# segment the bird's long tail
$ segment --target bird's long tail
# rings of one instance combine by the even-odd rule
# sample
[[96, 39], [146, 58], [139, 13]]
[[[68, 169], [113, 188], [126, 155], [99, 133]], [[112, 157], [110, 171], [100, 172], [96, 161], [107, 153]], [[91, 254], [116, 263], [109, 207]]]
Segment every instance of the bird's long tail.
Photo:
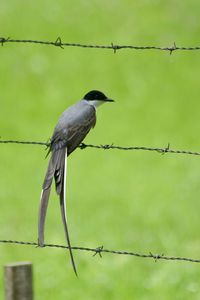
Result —
[[38, 224], [38, 245], [42, 247], [43, 245], [44, 247], [44, 230], [46, 215], [48, 204], [53, 178], [55, 171], [58, 159], [60, 155], [61, 154], [57, 151], [53, 152], [52, 151], [52, 156], [51, 156], [47, 170], [42, 189], [40, 201], [39, 217]]
[[41, 199], [39, 215], [38, 232], [38, 246], [44, 246], [44, 232], [46, 213], [48, 205], [49, 196], [50, 194], [53, 177], [55, 178], [56, 191], [60, 198], [60, 205], [63, 224], [71, 260], [74, 272], [77, 276], [77, 273], [70, 242], [68, 228], [67, 224], [66, 201], [66, 191], [67, 167], [67, 149], [62, 148], [58, 150], [53, 151], [52, 154], [44, 181], [41, 195]]
[[61, 181], [62, 180], [61, 186], [59, 189], [59, 184], [56, 189], [60, 197], [60, 205], [62, 220], [63, 222], [65, 235], [67, 242], [70, 255], [71, 261], [73, 267], [74, 273], [75, 271], [76, 276], [78, 276], [76, 269], [75, 261], [74, 260], [72, 251], [71, 246], [68, 229], [67, 222], [66, 203], [66, 188], [67, 170], [67, 150], [65, 150], [64, 157], [64, 161], [62, 173], [64, 174], [60, 177], [62, 177]]

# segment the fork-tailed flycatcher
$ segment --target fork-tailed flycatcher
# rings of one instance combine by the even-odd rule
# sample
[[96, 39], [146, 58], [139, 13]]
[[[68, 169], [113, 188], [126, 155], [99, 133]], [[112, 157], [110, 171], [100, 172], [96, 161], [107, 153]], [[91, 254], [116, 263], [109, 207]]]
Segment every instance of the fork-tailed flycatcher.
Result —
[[93, 90], [86, 94], [83, 99], [66, 109], [61, 116], [54, 130], [54, 132], [50, 141], [49, 152], [51, 152], [51, 157], [48, 166], [42, 189], [40, 204], [38, 228], [38, 245], [42, 247], [44, 244], [44, 230], [46, 213], [53, 179], [55, 179], [55, 183], [56, 191], [60, 199], [60, 206], [63, 224], [66, 238], [73, 268], [76, 275], [77, 273], [70, 242], [67, 223], [66, 202], [66, 189], [67, 167], [67, 158], [80, 144], [86, 136], [92, 127], [94, 127], [96, 123], [96, 109], [102, 104], [106, 102], [112, 102], [115, 101], [105, 96], [101, 91]]

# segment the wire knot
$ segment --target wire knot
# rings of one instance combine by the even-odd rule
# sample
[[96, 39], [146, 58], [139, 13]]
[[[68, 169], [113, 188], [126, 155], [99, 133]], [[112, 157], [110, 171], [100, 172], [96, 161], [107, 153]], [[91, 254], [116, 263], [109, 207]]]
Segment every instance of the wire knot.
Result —
[[171, 55], [173, 51], [177, 50], [177, 47], [175, 41], [173, 45], [173, 46], [169, 48], [170, 54]]
[[169, 152], [170, 148], [170, 143], [168, 143], [167, 147], [166, 147], [163, 149], [158, 149], [157, 151], [163, 155], [164, 154], [168, 152]]
[[0, 37], [0, 42], [3, 47], [4, 43], [5, 43], [11, 38], [7, 37], [9, 38]]
[[93, 256], [96, 256], [98, 253], [99, 255], [102, 259], [102, 254], [101, 254], [103, 250], [103, 246], [99, 246], [101, 247], [97, 247], [95, 250], [95, 254], [94, 252]]
[[54, 45], [63, 49], [64, 49], [61, 38], [59, 36], [54, 43]]
[[150, 252], [149, 251], [150, 257], [154, 258], [155, 262], [158, 262], [156, 261], [160, 259], [163, 258], [164, 254], [159, 255], [161, 254], [153, 254]]
[[120, 49], [121, 47], [119, 45], [115, 45], [112, 43], [111, 42], [111, 46], [115, 54], [116, 52], [116, 51]]
[[105, 150], [110, 149], [113, 145], [114, 144], [108, 145], [110, 144], [104, 144], [106, 145], [101, 145], [101, 147]]

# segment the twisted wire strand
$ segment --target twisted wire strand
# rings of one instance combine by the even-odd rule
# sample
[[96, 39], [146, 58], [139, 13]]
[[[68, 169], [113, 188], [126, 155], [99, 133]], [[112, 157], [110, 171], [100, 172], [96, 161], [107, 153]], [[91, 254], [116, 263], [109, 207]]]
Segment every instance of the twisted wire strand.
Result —
[[44, 41], [40, 40], [24, 39], [13, 39], [9, 37], [5, 38], [6, 37], [0, 37], [0, 42], [2, 46], [7, 43], [24, 43], [29, 44], [27, 43], [33, 44], [50, 45], [58, 47], [64, 49], [64, 47], [74, 47], [87, 48], [106, 49], [113, 50], [115, 54], [116, 52], [117, 51], [121, 49], [144, 50], [154, 50], [167, 51], [171, 54], [175, 51], [179, 50], [180, 51], [195, 51], [200, 50], [200, 46], [189, 47], [181, 46], [177, 46], [175, 42], [174, 42], [172, 46], [163, 47], [157, 46], [146, 46], [126, 45], [119, 45], [112, 43], [109, 44], [111, 45], [98, 45], [88, 44], [74, 43], [62, 42], [62, 41], [61, 37], [59, 37], [54, 41]]
[[[74, 250], [85, 251], [94, 253], [94, 257], [97, 253], [98, 254], [102, 257], [102, 253], [107, 253], [119, 255], [125, 255], [137, 257], [142, 258], [147, 258], [154, 259], [155, 261], [159, 260], [176, 261], [183, 261], [195, 263], [200, 263], [200, 259], [195, 259], [186, 257], [168, 256], [167, 256], [163, 254], [153, 254], [151, 251], [147, 254], [138, 253], [129, 251], [125, 251], [111, 250], [106, 249], [102, 246], [95, 248], [86, 247], [74, 246], [70, 247]], [[0, 243], [9, 244], [14, 244], [23, 245], [34, 246], [38, 247], [38, 244], [35, 242], [30, 242], [11, 240], [0, 240]], [[44, 244], [44, 247], [41, 248], [49, 247], [50, 248], [55, 248], [68, 249], [68, 247], [66, 246], [55, 244]]]
[[[175, 150], [170, 148], [170, 144], [168, 143], [167, 147], [163, 148], [157, 147], [134, 146], [125, 147], [112, 144], [98, 145], [89, 144], [81, 143], [78, 147], [83, 150], [87, 148], [91, 148], [107, 150], [111, 149], [124, 150], [133, 150], [150, 151], [154, 151], [163, 154], [167, 153], [178, 154], [182, 154], [199, 156], [200, 152], [188, 150]], [[31, 141], [8, 140], [0, 140], [0, 144], [15, 144], [34, 145], [40, 145], [48, 147], [49, 146], [49, 142]]]

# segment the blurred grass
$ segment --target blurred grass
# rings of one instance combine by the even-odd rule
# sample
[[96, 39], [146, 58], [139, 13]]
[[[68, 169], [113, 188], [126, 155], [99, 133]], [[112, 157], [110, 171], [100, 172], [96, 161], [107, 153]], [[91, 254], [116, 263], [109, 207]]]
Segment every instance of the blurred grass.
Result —
[[[113, 51], [69, 48], [62, 49], [48, 46], [13, 44], [7, 44], [1, 47], [0, 81], [1, 85], [0, 134], [1, 139], [48, 140], [61, 112], [91, 89], [99, 89], [117, 101], [112, 105], [106, 105], [99, 109], [97, 126], [88, 136], [84, 142], [101, 144], [113, 143], [122, 145], [166, 146], [169, 141], [172, 148], [199, 150], [198, 134], [199, 122], [199, 52], [176, 52], [171, 55], [165, 52], [122, 50], [113, 55]], [[83, 151], [78, 150], [69, 158], [68, 207], [71, 239], [73, 245], [97, 247], [103, 244], [105, 248], [193, 257], [200, 258], [199, 212], [199, 170], [198, 157], [140, 152], [106, 151], [87, 149]], [[12, 1], [1, 0], [0, 13], [1, 37], [54, 40], [59, 36], [66, 42], [105, 44], [123, 44], [168, 46], [174, 43], [181, 46], [198, 46], [200, 32], [199, 21], [200, 4], [196, 1], [123, 1], [41, 1]], [[1, 266], [9, 262], [29, 260], [34, 264], [35, 299], [40, 299], [105, 299], [200, 299], [200, 291], [198, 280], [200, 273], [198, 264], [159, 262], [120, 256], [103, 255], [103, 259], [92, 257], [90, 253], [74, 252], [79, 274], [79, 281], [73, 274], [68, 255], [65, 251], [53, 249], [38, 249], [20, 246], [1, 245]], [[44, 149], [38, 146], [0, 145], [1, 165], [1, 187], [0, 191], [1, 207], [0, 219], [1, 239], [10, 239], [35, 241], [37, 237], [37, 216], [41, 187], [47, 163]], [[56, 195], [53, 190], [46, 225], [46, 242], [65, 244]], [[3, 297], [3, 271], [1, 271], [0, 297]]]

